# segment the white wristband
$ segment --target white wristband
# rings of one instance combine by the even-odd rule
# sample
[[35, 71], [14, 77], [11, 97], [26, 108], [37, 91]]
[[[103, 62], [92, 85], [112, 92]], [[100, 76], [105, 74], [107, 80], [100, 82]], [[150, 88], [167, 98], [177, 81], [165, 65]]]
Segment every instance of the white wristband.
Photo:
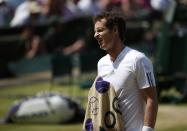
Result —
[[142, 131], [154, 131], [154, 129], [150, 127], [146, 126], [143, 126]]

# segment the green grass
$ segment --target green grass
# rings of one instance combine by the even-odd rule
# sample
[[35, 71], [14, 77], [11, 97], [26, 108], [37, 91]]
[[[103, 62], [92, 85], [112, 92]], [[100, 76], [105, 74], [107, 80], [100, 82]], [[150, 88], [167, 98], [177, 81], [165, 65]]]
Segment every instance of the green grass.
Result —
[[80, 131], [83, 129], [81, 128], [82, 126], [81, 124], [65, 125], [24, 125], [14, 124], [10, 124], [8, 125], [0, 125], [0, 130], [3, 131]]
[[[10, 124], [12, 125], [8, 124], [10, 125], [0, 125], [0, 130], [3, 131], [80, 131], [82, 130], [82, 126], [81, 124], [67, 125], [26, 125]], [[176, 127], [165, 128], [155, 129], [155, 131], [186, 131], [186, 126], [174, 126]]]
[[[76, 86], [66, 86], [58, 85], [56, 84], [52, 86], [48, 83], [41, 83], [39, 84], [25, 85], [8, 88], [4, 88], [0, 89], [0, 104], [1, 102], [0, 111], [0, 118], [4, 117], [10, 108], [11, 105], [17, 100], [19, 100], [23, 98], [35, 95], [40, 92], [44, 92], [49, 91], [56, 92], [71, 96], [74, 100], [75, 99], [81, 103], [84, 108], [86, 106], [88, 89], [82, 89]], [[157, 122], [155, 131], [183, 131], [187, 130], [187, 105], [162, 105], [162, 103], [159, 107]], [[36, 124], [6, 124], [0, 125], [0, 131], [81, 131], [82, 129], [82, 123], [77, 123], [79, 124], [72, 124], [56, 125], [42, 124], [44, 125]]]

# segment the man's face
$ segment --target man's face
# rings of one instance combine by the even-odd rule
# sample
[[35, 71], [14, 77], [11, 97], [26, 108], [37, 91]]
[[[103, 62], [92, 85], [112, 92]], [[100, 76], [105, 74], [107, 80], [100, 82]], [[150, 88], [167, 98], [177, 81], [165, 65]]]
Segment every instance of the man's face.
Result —
[[106, 50], [106, 51], [111, 50], [114, 44], [113, 40], [114, 34], [113, 30], [109, 30], [105, 25], [106, 21], [106, 19], [102, 19], [100, 20], [95, 23], [94, 30], [95, 32], [94, 37], [96, 38], [101, 49]]

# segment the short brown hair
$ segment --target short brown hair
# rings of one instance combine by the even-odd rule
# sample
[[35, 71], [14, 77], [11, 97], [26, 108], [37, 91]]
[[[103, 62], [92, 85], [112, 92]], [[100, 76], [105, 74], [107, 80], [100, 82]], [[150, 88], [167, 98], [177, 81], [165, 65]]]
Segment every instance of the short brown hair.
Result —
[[106, 11], [102, 12], [94, 17], [93, 20], [95, 24], [96, 22], [101, 20], [102, 19], [106, 19], [106, 24], [105, 26], [111, 30], [111, 28], [112, 30], [114, 26], [117, 26], [119, 35], [121, 40], [124, 42], [125, 38], [124, 38], [126, 30], [126, 22], [122, 14], [118, 12], [111, 12]]

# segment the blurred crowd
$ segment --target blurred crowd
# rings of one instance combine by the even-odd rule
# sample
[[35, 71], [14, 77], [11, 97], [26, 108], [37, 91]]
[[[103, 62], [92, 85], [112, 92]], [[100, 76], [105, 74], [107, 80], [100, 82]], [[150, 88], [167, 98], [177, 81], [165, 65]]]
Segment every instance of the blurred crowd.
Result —
[[[50, 23], [56, 20], [64, 22], [80, 17], [89, 16], [93, 16], [100, 12], [105, 10], [110, 11], [112, 10], [119, 11], [124, 14], [124, 17], [128, 20], [146, 20], [151, 22], [156, 19], [162, 19], [167, 12], [172, 7], [175, 0], [25, 0], [16, 6], [13, 6], [11, 0], [0, 0], [0, 27], [9, 27], [26, 26], [22, 34], [29, 44], [27, 44], [26, 49], [27, 51], [26, 56], [29, 58], [33, 58], [36, 53], [40, 49], [41, 45], [41, 40], [40, 36], [36, 34], [34, 29], [32, 25], [41, 25]], [[68, 44], [69, 46], [62, 48], [61, 52], [66, 55], [79, 51], [84, 47], [86, 43], [83, 37], [79, 37], [72, 43]], [[55, 31], [48, 33], [47, 41], [53, 40], [59, 35], [57, 30], [55, 28]], [[154, 33], [151, 29], [145, 33], [145, 40], [150, 41], [154, 38]], [[180, 0], [176, 2], [187, 6], [187, 0]]]
[[[153, 13], [157, 10], [161, 11], [165, 10], [170, 6], [170, 2], [168, 2], [172, 0], [163, 0], [165, 1], [159, 0], [25, 0], [18, 5], [13, 7], [12, 2], [8, 2], [11, 0], [0, 0], [0, 26], [6, 26], [8, 25], [12, 27], [15, 26], [19, 26], [30, 23], [35, 24], [42, 24], [58, 18], [62, 19], [63, 21], [67, 21], [77, 17], [88, 15], [92, 16], [98, 13], [99, 12], [106, 10], [117, 10], [122, 12], [127, 19], [146, 19], [155, 17]], [[182, 3], [186, 4], [186, 0], [181, 0], [181, 4]]]
[[[9, 1], [11, 0], [0, 0], [0, 26], [8, 26], [6, 25], [14, 26], [18, 26], [23, 25], [29, 23], [33, 23], [41, 24], [47, 22], [48, 22], [53, 19], [55, 19], [55, 17], [60, 18], [64, 21], [65, 21], [81, 16], [89, 15], [93, 16], [99, 12], [106, 10], [115, 10], [122, 11], [122, 12], [127, 19], [146, 19], [151, 17], [155, 17], [153, 13], [156, 11], [164, 11], [168, 9], [171, 4], [173, 0], [25, 0], [18, 5], [17, 6], [13, 6], [12, 2]], [[186, 5], [187, 1], [187, 0], [180, 0], [176, 2], [179, 2]]]

